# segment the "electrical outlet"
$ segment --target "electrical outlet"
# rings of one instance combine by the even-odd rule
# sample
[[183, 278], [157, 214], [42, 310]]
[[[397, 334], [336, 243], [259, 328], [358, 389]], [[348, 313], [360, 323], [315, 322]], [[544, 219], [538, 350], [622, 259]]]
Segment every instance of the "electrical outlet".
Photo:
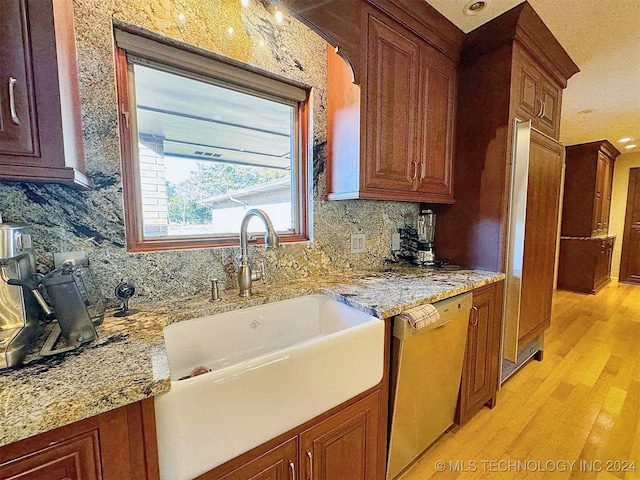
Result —
[[391, 251], [396, 251], [400, 250], [400, 234], [398, 233], [393, 233], [391, 237]]
[[365, 234], [352, 234], [351, 237], [351, 253], [361, 253], [366, 251], [365, 242]]

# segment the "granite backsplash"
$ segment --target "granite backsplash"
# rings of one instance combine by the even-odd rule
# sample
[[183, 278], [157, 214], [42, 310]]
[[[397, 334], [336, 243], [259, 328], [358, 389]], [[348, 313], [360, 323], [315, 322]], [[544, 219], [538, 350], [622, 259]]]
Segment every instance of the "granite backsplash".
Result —
[[[274, 20], [275, 7], [266, 1], [251, 0], [249, 7], [242, 7], [239, 0], [74, 0], [74, 10], [86, 165], [95, 185], [94, 191], [82, 192], [61, 185], [0, 182], [0, 208], [4, 221], [33, 225], [37, 266], [42, 272], [53, 268], [53, 252], [79, 250], [86, 251], [105, 296], [112, 297], [114, 285], [125, 279], [136, 284], [141, 301], [203, 294], [208, 290], [208, 278], [217, 277], [225, 282], [224, 288], [235, 288], [234, 274], [239, 248], [229, 247], [146, 253], [128, 253], [126, 249], [113, 46], [113, 20], [155, 32], [313, 86], [313, 241], [285, 245], [271, 252], [257, 246], [249, 248], [252, 259], [266, 258], [271, 281], [279, 281], [334, 271], [382, 269], [384, 257], [389, 257], [391, 234], [404, 225], [413, 225], [418, 215], [418, 205], [413, 203], [366, 201], [325, 201], [326, 183], [326, 43], [315, 33], [287, 14], [281, 24]], [[366, 253], [351, 254], [349, 238], [354, 232], [367, 234]], [[231, 25], [234, 35], [227, 34]]]

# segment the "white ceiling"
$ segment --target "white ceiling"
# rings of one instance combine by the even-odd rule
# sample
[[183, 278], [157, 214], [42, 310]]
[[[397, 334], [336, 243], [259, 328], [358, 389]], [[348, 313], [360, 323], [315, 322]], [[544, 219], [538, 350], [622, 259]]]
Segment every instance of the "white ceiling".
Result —
[[[607, 139], [622, 152], [640, 152], [640, 0], [528, 0], [531, 5], [578, 66], [581, 71], [569, 80], [563, 98], [560, 140], [567, 145]], [[463, 13], [471, 0], [425, 0], [462, 30], [468, 32], [518, 4], [524, 0], [486, 0], [487, 6], [474, 16]], [[637, 148], [625, 149], [625, 144], [617, 142], [624, 137], [631, 137]]]

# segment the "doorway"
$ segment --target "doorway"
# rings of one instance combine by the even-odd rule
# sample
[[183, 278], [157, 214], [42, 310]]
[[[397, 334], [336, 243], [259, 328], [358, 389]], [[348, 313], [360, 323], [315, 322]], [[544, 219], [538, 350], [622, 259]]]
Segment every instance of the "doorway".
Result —
[[620, 282], [640, 284], [640, 167], [630, 169], [628, 190], [621, 257], [619, 280]]

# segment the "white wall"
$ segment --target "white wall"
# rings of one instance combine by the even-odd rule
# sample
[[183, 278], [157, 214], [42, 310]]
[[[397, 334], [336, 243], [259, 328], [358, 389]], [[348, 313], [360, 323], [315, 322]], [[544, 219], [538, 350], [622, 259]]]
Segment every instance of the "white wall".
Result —
[[633, 167], [640, 167], [640, 152], [622, 154], [617, 158], [615, 163], [610, 217], [609, 226], [609, 235], [616, 235], [616, 241], [613, 255], [611, 276], [615, 278], [619, 276], [621, 254], [621, 250], [623, 238], [629, 177], [629, 170]]

